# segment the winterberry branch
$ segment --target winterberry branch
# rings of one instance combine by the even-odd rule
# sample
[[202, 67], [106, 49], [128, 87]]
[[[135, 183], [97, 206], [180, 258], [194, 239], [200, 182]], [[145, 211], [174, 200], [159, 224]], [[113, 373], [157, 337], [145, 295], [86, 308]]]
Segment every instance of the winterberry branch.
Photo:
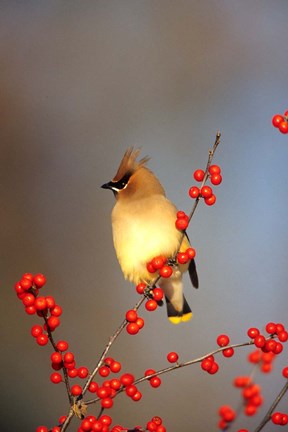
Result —
[[277, 396], [269, 409], [263, 419], [259, 425], [254, 431], [254, 432], [258, 432], [262, 430], [267, 423], [271, 420], [271, 416], [277, 406], [285, 394], [288, 390], [288, 379], [286, 383], [283, 387], [280, 392]]
[[[209, 166], [210, 168], [215, 153], [217, 148], [220, 143], [221, 133], [217, 132], [215, 140], [213, 147], [209, 150], [208, 159], [203, 179], [200, 187], [200, 191], [205, 184], [209, 176]], [[200, 200], [201, 196], [200, 193], [196, 198], [194, 204], [190, 213], [188, 217], [188, 222], [187, 226], [189, 224], [195, 212]], [[185, 236], [185, 231], [183, 231], [180, 241], [180, 245], [178, 250], [174, 258], [176, 257], [180, 249], [180, 247]]]
[[[48, 321], [46, 314], [43, 312], [41, 312], [41, 314], [45, 322], [47, 330], [47, 334], [50, 342], [54, 349], [54, 351], [60, 353], [59, 349], [58, 349], [53, 337]], [[63, 367], [64, 382], [65, 382], [66, 389], [70, 405], [73, 403], [73, 399], [71, 393], [69, 382], [69, 380], [66, 367]]]

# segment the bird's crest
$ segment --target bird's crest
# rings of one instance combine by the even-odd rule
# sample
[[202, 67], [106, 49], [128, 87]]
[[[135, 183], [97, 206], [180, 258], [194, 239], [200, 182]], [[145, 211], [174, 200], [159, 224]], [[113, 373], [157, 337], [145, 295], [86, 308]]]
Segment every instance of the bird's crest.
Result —
[[117, 172], [115, 176], [112, 181], [116, 182], [120, 180], [125, 176], [128, 174], [128, 175], [132, 175], [135, 171], [146, 164], [150, 158], [146, 156], [138, 161], [136, 161], [137, 158], [141, 150], [139, 149], [134, 150], [134, 149], [135, 148], [131, 147], [126, 150], [126, 151], [121, 161]]

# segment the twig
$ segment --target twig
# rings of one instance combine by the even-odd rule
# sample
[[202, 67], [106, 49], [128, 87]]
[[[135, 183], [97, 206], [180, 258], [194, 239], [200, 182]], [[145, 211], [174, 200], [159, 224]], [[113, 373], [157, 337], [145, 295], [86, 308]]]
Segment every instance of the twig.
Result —
[[258, 432], [262, 430], [267, 423], [268, 422], [270, 421], [271, 417], [272, 414], [276, 407], [279, 403], [287, 391], [288, 389], [288, 379], [278, 395], [275, 399], [271, 406], [267, 412], [263, 419], [259, 425], [254, 431], [254, 432]]

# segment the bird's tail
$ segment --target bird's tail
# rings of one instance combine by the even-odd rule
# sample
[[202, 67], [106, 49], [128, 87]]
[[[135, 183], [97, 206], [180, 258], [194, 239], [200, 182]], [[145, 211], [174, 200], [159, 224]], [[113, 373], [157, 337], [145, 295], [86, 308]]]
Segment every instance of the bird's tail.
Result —
[[192, 312], [190, 307], [184, 295], [183, 296], [183, 308], [181, 311], [177, 310], [176, 309], [167, 296], [165, 296], [167, 309], [167, 315], [170, 322], [174, 324], [178, 324], [181, 322], [185, 322], [189, 321], [192, 317]]

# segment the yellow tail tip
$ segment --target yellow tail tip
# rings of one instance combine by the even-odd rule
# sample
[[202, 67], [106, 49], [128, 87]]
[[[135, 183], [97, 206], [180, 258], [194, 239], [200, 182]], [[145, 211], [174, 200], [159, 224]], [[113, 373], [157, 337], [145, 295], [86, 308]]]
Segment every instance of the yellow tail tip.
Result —
[[182, 321], [182, 317], [180, 316], [177, 316], [173, 317], [168, 317], [169, 321], [173, 324], [178, 324]]
[[190, 313], [187, 313], [182, 316], [174, 316], [168, 317], [168, 318], [171, 323], [176, 325], [182, 322], [188, 322], [192, 317], [192, 312], [188, 312]]
[[190, 312], [185, 314], [181, 317], [181, 321], [185, 322], [189, 321], [192, 317], [193, 316], [192, 312]]

